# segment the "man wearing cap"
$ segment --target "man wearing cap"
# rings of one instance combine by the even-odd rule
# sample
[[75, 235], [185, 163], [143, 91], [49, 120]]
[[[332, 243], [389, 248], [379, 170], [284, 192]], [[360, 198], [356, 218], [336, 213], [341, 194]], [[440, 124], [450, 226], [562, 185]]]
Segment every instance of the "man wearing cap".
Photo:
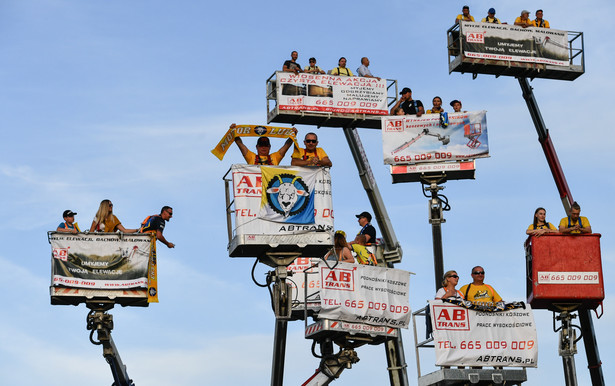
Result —
[[[288, 138], [285, 143], [277, 152], [270, 154], [271, 145], [268, 137], [259, 137], [256, 145], [257, 153], [252, 152], [244, 145], [242, 139], [237, 136], [234, 140], [247, 163], [253, 165], [278, 165], [283, 158], [293, 142], [292, 138]], [[234, 122], [230, 127], [231, 129], [235, 128], [236, 124]], [[296, 135], [297, 131], [294, 127], [293, 130]]]
[[461, 101], [457, 100], [454, 100], [450, 102], [451, 107], [453, 107], [454, 112], [461, 112], [462, 105]]
[[469, 7], [468, 5], [464, 5], [462, 9], [462, 14], [460, 14], [456, 17], [455, 24], [459, 24], [460, 21], [470, 21], [474, 22], [476, 20], [470, 14]]
[[480, 21], [483, 22], [490, 23], [501, 24], [501, 23], [495, 16], [496, 11], [495, 10], [494, 8], [490, 8], [488, 11], [488, 13], [487, 17], [484, 18]]
[[400, 93], [401, 97], [398, 99], [396, 103], [390, 111], [391, 115], [395, 115], [394, 113], [398, 107], [401, 107], [406, 115], [415, 115], [419, 118], [425, 111], [422, 102], [419, 100], [412, 100], [412, 92], [410, 88], [404, 87]]
[[77, 223], [74, 222], [74, 217], [77, 213], [73, 212], [70, 210], [65, 210], [63, 213], [64, 222], [59, 225], [56, 230], [58, 232], [72, 233], [75, 234], [80, 232], [80, 230]]
[[539, 9], [540, 10], [537, 10], [535, 14], [536, 18], [533, 22], [535, 27], [547, 28], [551, 28], [548, 21], [543, 19], [543, 10]]
[[296, 166], [303, 166], [314, 167], [318, 166], [331, 167], [332, 163], [325, 151], [321, 148], [317, 148], [318, 142], [318, 138], [316, 134], [312, 132], [306, 134], [304, 141], [306, 148], [298, 148], [298, 153], [293, 153], [293, 157], [291, 161], [291, 165]]
[[535, 25], [533, 21], [529, 19], [529, 13], [531, 13], [527, 10], [523, 10], [520, 16], [516, 18], [514, 25], [520, 26], [524, 28], [531, 27], [535, 27]]
[[472, 274], [473, 282], [469, 284], [465, 285], [460, 288], [460, 292], [464, 295], [465, 299], [477, 303], [484, 303], [486, 302], [495, 303], [503, 301], [501, 297], [490, 285], [484, 283], [485, 271], [481, 266], [477, 266], [472, 269]]
[[374, 227], [370, 224], [372, 217], [369, 212], [364, 211], [356, 216], [358, 220], [359, 225], [362, 227], [358, 235], [365, 235], [365, 243], [376, 243], [376, 231]]

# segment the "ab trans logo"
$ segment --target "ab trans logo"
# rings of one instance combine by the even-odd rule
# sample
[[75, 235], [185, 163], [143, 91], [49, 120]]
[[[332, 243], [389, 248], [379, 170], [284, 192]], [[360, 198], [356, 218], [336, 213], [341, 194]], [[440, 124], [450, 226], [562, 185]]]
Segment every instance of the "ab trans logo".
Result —
[[469, 312], [467, 309], [456, 307], [450, 307], [433, 305], [433, 313], [435, 321], [435, 329], [440, 330], [447, 330], [470, 331]]
[[269, 181], [266, 191], [267, 202], [271, 209], [285, 218], [296, 215], [304, 211], [308, 204], [310, 194], [307, 185], [300, 176], [285, 173], [277, 175]]

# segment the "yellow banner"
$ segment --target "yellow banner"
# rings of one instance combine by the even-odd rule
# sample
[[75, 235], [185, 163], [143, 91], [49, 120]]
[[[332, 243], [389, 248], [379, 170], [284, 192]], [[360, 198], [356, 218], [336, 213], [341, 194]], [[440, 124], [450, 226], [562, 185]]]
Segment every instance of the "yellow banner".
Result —
[[148, 303], [159, 302], [158, 298], [157, 279], [157, 265], [156, 242], [156, 238], [155, 234], [152, 234], [150, 249], [150, 258], [148, 266]]
[[215, 148], [210, 151], [220, 160], [222, 160], [227, 151], [233, 143], [236, 137], [259, 137], [264, 136], [278, 138], [290, 138], [293, 140], [295, 152], [297, 152], [299, 146], [296, 139], [293, 128], [256, 125], [237, 125], [234, 127], [229, 129]]

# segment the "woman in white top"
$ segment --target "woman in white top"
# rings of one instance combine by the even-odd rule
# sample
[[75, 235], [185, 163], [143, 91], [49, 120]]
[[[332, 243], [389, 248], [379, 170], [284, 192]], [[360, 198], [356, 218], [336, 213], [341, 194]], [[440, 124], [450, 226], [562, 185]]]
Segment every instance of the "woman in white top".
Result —
[[464, 299], [463, 295], [460, 291], [455, 288], [459, 281], [459, 277], [456, 271], [450, 270], [445, 273], [443, 278], [442, 285], [443, 287], [438, 290], [436, 294], [435, 299], [445, 299], [449, 298], [454, 299]]

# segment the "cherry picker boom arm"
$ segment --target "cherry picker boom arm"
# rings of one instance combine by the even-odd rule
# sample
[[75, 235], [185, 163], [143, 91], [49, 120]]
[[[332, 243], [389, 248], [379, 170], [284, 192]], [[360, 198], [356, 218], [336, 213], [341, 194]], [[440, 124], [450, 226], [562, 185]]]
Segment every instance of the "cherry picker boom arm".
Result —
[[[550, 139], [548, 131], [545, 125], [537, 103], [534, 97], [532, 89], [527, 78], [519, 76], [518, 80], [531, 116], [537, 132], [539, 141], [542, 147], [566, 212], [569, 214], [573, 201], [571, 192], [560, 164], [554, 147]], [[592, 384], [596, 386], [605, 385], [597, 343], [596, 337], [590, 310], [586, 308], [582, 308], [578, 310], [581, 326], [581, 328]]]

